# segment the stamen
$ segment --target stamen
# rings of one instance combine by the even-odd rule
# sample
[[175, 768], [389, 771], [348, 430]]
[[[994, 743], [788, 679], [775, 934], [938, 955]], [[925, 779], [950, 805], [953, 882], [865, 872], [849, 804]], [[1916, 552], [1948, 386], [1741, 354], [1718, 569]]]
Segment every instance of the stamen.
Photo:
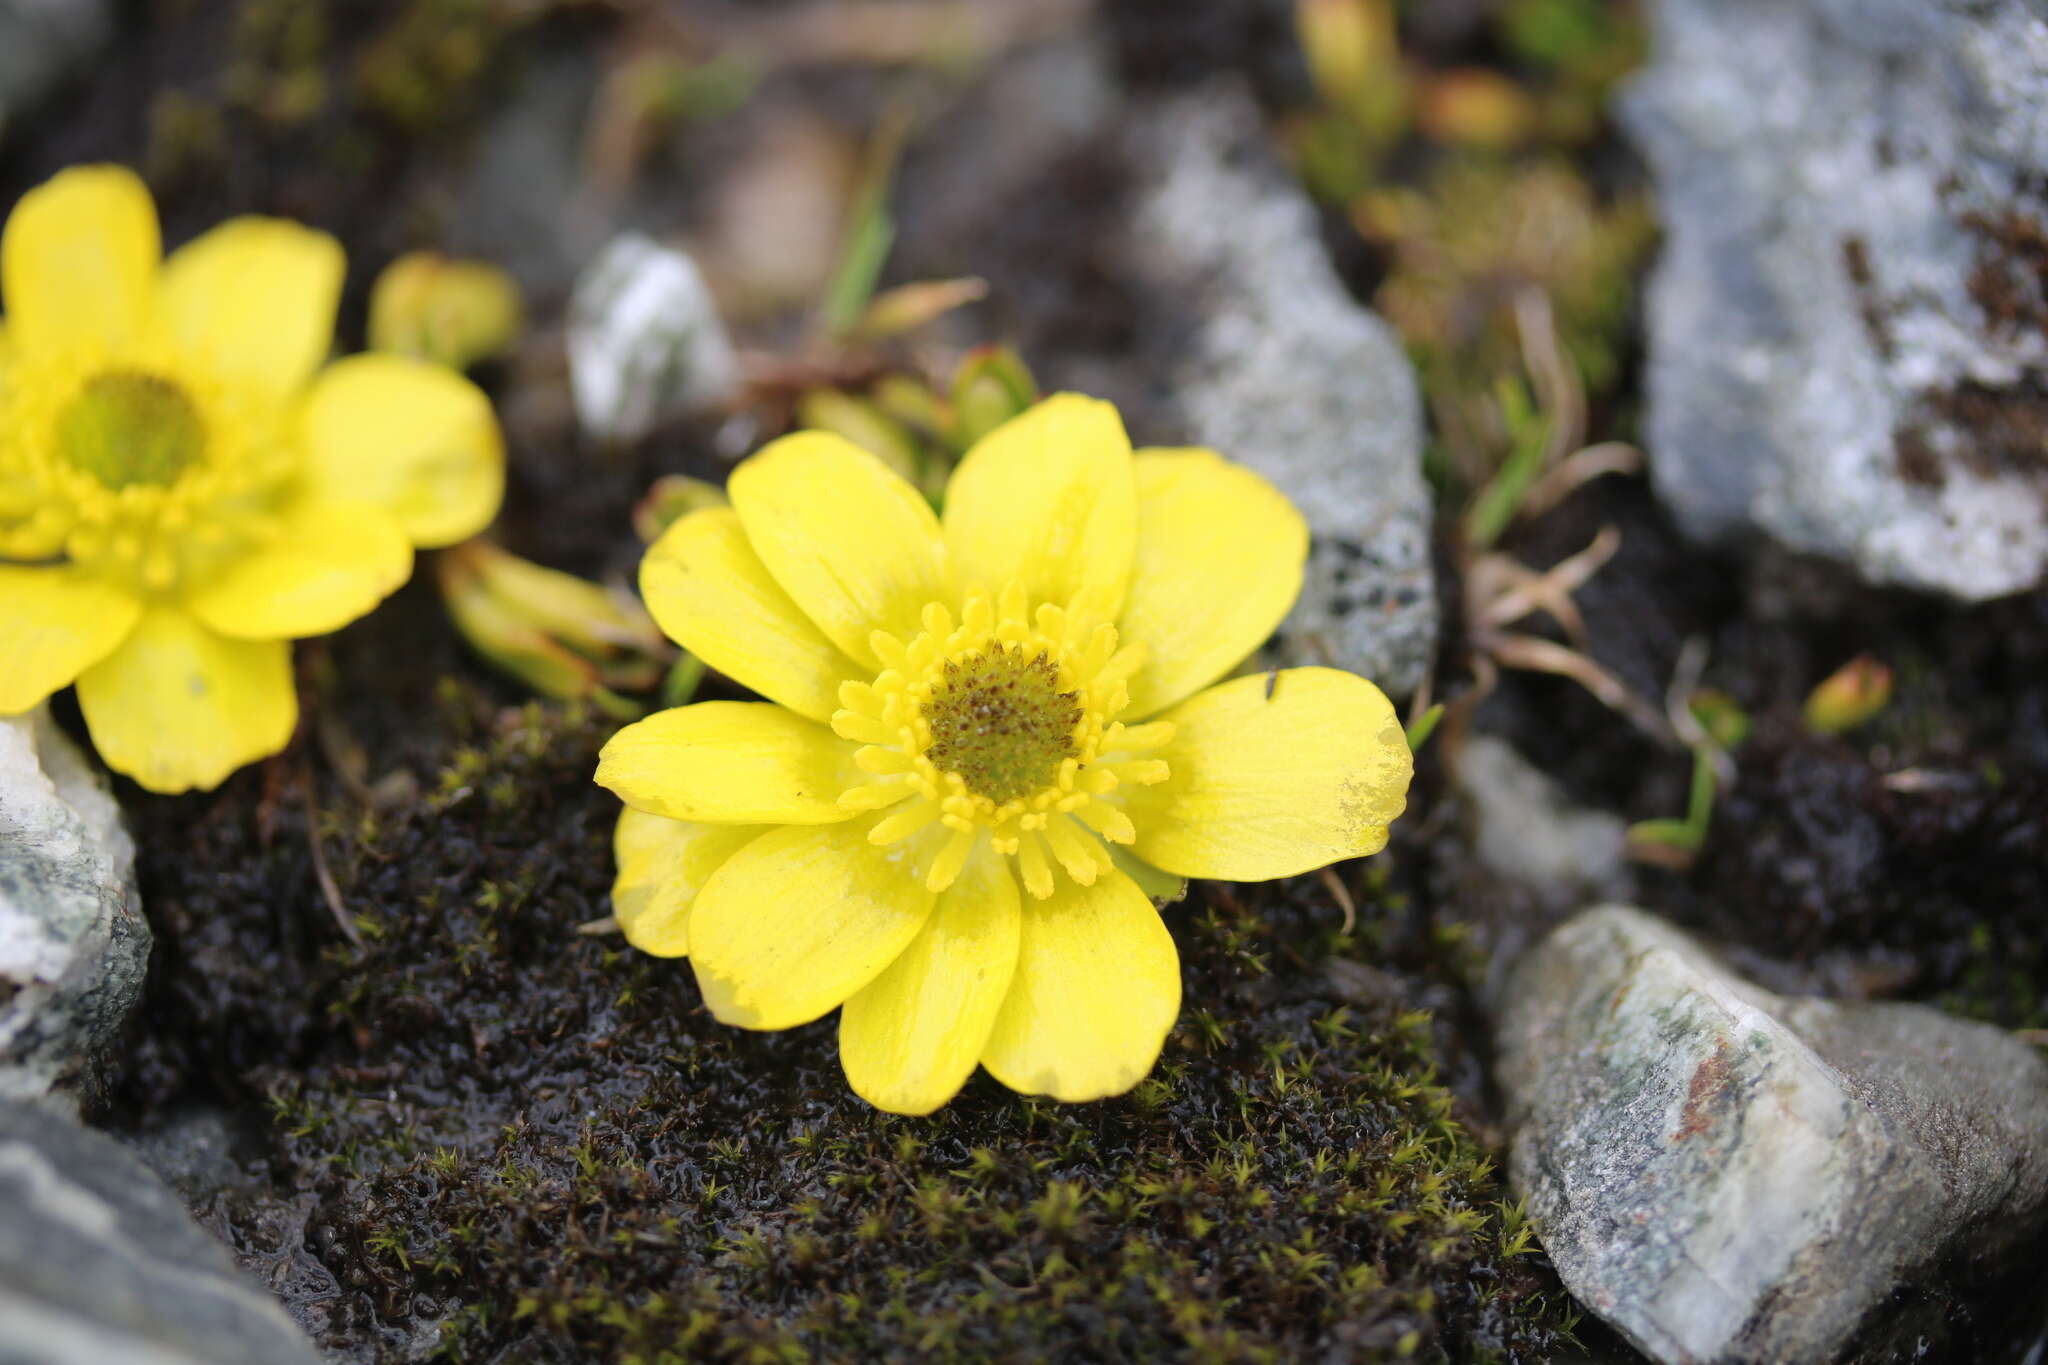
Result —
[[961, 871], [977, 837], [977, 831], [971, 829], [955, 831], [935, 859], [926, 879], [927, 890], [942, 892], [952, 885]]
[[1114, 866], [1103, 842], [1131, 843], [1137, 831], [1120, 804], [1106, 798], [1123, 784], [1162, 781], [1167, 765], [1138, 755], [1167, 743], [1174, 727], [1162, 722], [1127, 729], [1113, 718], [1128, 702], [1127, 681], [1144, 658], [1141, 646], [1119, 647], [1116, 632], [1097, 610], [1032, 602], [1015, 582], [995, 598], [976, 593], [955, 609], [935, 601], [919, 612], [924, 631], [908, 642], [877, 631], [869, 641], [883, 668], [871, 683], [843, 683], [831, 727], [860, 746], [855, 764], [874, 779], [850, 786], [838, 800], [847, 812], [889, 810], [874, 821], [868, 837], [879, 845], [916, 837], [926, 886], [937, 892], [952, 884], [975, 851], [1015, 860], [1024, 890], [1039, 900], [1053, 895], [1059, 871], [1080, 885], [1091, 885]]
[[906, 803], [882, 818], [871, 829], [868, 837], [871, 844], [882, 846], [894, 843], [915, 833], [934, 821], [939, 815], [938, 803], [925, 797]]
[[1044, 837], [1061, 865], [1079, 885], [1090, 886], [1096, 880], [1100, 866], [1098, 859], [1099, 845], [1084, 836], [1069, 819], [1059, 816], [1048, 820], [1044, 828]]

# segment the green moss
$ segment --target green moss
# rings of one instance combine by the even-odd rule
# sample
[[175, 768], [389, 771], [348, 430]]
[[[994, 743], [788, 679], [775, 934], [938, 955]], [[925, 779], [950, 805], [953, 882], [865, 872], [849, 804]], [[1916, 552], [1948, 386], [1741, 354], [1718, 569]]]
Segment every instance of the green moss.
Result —
[[130, 1090], [157, 1081], [153, 1104], [210, 1084], [263, 1112], [257, 1191], [219, 1215], [238, 1244], [308, 1203], [323, 1277], [283, 1274], [298, 1249], [249, 1258], [320, 1295], [301, 1304], [332, 1348], [429, 1337], [446, 1360], [788, 1360], [882, 1356], [1293, 1359], [1324, 1351], [1369, 1358], [1501, 1359], [1548, 1350], [1566, 1331], [1562, 1293], [1529, 1256], [1529, 1234], [1437, 1075], [1428, 1014], [1345, 1002], [1326, 965], [1365, 941], [1339, 933], [1319, 885], [1234, 888], [1168, 912], [1185, 960], [1188, 1006], [1156, 1073], [1125, 1098], [1079, 1107], [1019, 1098], [982, 1076], [930, 1120], [881, 1115], [845, 1089], [830, 1021], [769, 1036], [720, 1027], [704, 1013], [686, 963], [650, 959], [576, 928], [605, 914], [614, 801], [587, 781], [606, 728], [585, 714], [534, 705], [507, 711], [451, 686], [433, 726], [446, 734], [411, 806], [374, 812], [324, 790], [320, 844], [363, 939], [342, 944], [303, 871], [306, 836], [277, 801], [264, 840], [262, 774], [246, 773], [210, 803], [174, 804], [146, 846], [201, 851], [186, 867], [153, 870], [149, 901], [164, 931], [145, 1061]]
[[508, 6], [488, 0], [409, 0], [363, 50], [355, 63], [356, 90], [366, 108], [412, 132], [430, 129], [471, 108], [486, 78], [499, 60], [508, 39], [546, 15], [548, 5]]

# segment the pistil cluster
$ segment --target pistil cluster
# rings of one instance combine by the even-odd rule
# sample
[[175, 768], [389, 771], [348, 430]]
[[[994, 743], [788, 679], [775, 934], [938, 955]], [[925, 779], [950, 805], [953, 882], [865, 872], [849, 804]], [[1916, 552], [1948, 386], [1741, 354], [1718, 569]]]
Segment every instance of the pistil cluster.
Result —
[[296, 468], [277, 413], [215, 382], [186, 359], [139, 346], [127, 352], [37, 358], [31, 374], [17, 368], [0, 399], [0, 560], [35, 562], [65, 558], [144, 592], [168, 593], [277, 534], [269, 514]]
[[956, 618], [944, 604], [932, 603], [922, 613], [923, 632], [907, 643], [880, 631], [870, 641], [884, 667], [872, 683], [845, 683], [832, 728], [862, 746], [855, 760], [874, 779], [847, 790], [839, 800], [848, 809], [884, 811], [868, 837], [879, 846], [923, 836], [933, 841], [924, 881], [935, 892], [950, 885], [983, 835], [996, 854], [1014, 857], [1025, 889], [1040, 899], [1053, 894], [1055, 864], [1080, 885], [1091, 885], [1112, 863], [1102, 840], [1130, 844], [1136, 833], [1117, 793], [1125, 786], [1162, 782], [1169, 773], [1164, 761], [1146, 755], [1171, 739], [1173, 727], [1164, 721], [1129, 727], [1114, 718], [1128, 703], [1127, 682], [1144, 660], [1141, 646], [1119, 647], [1113, 625], [1082, 622], [1056, 603], [1031, 605], [1022, 587], [1011, 585], [996, 599], [972, 596]]

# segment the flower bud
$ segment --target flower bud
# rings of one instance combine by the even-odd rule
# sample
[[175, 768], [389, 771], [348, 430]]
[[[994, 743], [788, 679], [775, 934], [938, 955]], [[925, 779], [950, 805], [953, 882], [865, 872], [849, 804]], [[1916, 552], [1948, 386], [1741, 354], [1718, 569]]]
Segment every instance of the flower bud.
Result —
[[1038, 399], [1037, 381], [1013, 348], [1006, 346], [982, 346], [967, 353], [954, 373], [951, 398], [954, 422], [950, 444], [963, 453], [992, 430], [1024, 412]]
[[1868, 655], [1860, 655], [1840, 668], [1812, 690], [1804, 704], [1804, 718], [1809, 729], [1818, 734], [1833, 735], [1844, 733], [1869, 721], [1885, 708], [1892, 696], [1893, 678], [1890, 668]]
[[494, 664], [543, 694], [560, 700], [586, 697], [614, 716], [633, 718], [645, 710], [620, 692], [645, 692], [660, 683], [674, 654], [648, 615], [629, 597], [583, 579], [522, 560], [486, 540], [475, 539], [445, 551], [435, 559], [437, 579], [452, 620], [470, 644]]
[[655, 480], [633, 509], [631, 517], [636, 532], [644, 543], [652, 544], [677, 520], [702, 508], [729, 506], [729, 498], [723, 488], [707, 481], [680, 475], [665, 475]]
[[384, 269], [373, 286], [369, 311], [369, 342], [372, 348], [412, 355], [461, 369], [509, 350], [521, 326], [522, 303], [518, 287], [504, 270], [482, 262], [453, 260], [426, 250], [403, 255]]

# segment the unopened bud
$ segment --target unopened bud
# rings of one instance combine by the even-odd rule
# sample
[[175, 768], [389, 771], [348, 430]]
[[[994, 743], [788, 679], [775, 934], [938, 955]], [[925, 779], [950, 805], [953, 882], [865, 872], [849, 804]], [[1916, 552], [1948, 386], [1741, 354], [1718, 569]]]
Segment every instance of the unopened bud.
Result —
[[967, 353], [954, 373], [951, 398], [954, 420], [952, 443], [963, 453], [991, 431], [1027, 410], [1039, 397], [1036, 380], [1015, 350], [1007, 346], [983, 346]]
[[450, 259], [428, 250], [404, 254], [384, 269], [373, 286], [369, 311], [369, 342], [373, 349], [403, 353], [462, 369], [510, 349], [520, 328], [522, 305], [518, 287], [504, 270], [487, 263]]
[[923, 460], [922, 450], [911, 432], [872, 402], [835, 389], [817, 388], [804, 393], [798, 403], [797, 416], [801, 427], [832, 432], [873, 453], [913, 484], [919, 481]]
[[470, 644], [496, 665], [543, 694], [563, 701], [584, 696], [617, 717], [635, 717], [645, 709], [620, 693], [649, 691], [660, 683], [675, 652], [635, 600], [599, 585], [519, 558], [479, 538], [442, 552], [436, 559], [437, 580], [452, 619]]
[[702, 508], [728, 506], [730, 501], [723, 487], [707, 481], [680, 475], [667, 475], [656, 479], [633, 509], [631, 517], [636, 532], [643, 542], [652, 545], [675, 521]]
[[1487, 150], [1506, 150], [1526, 141], [1537, 121], [1537, 108], [1519, 85], [1497, 72], [1479, 68], [1465, 68], [1442, 73], [1431, 80], [1421, 100], [1417, 120], [1423, 133], [1436, 143]]
[[1869, 721], [1885, 708], [1892, 696], [1893, 678], [1890, 668], [1868, 655], [1860, 655], [1843, 666], [1812, 690], [1805, 702], [1804, 717], [1808, 728], [1818, 734], [1833, 735], [1844, 733]]

